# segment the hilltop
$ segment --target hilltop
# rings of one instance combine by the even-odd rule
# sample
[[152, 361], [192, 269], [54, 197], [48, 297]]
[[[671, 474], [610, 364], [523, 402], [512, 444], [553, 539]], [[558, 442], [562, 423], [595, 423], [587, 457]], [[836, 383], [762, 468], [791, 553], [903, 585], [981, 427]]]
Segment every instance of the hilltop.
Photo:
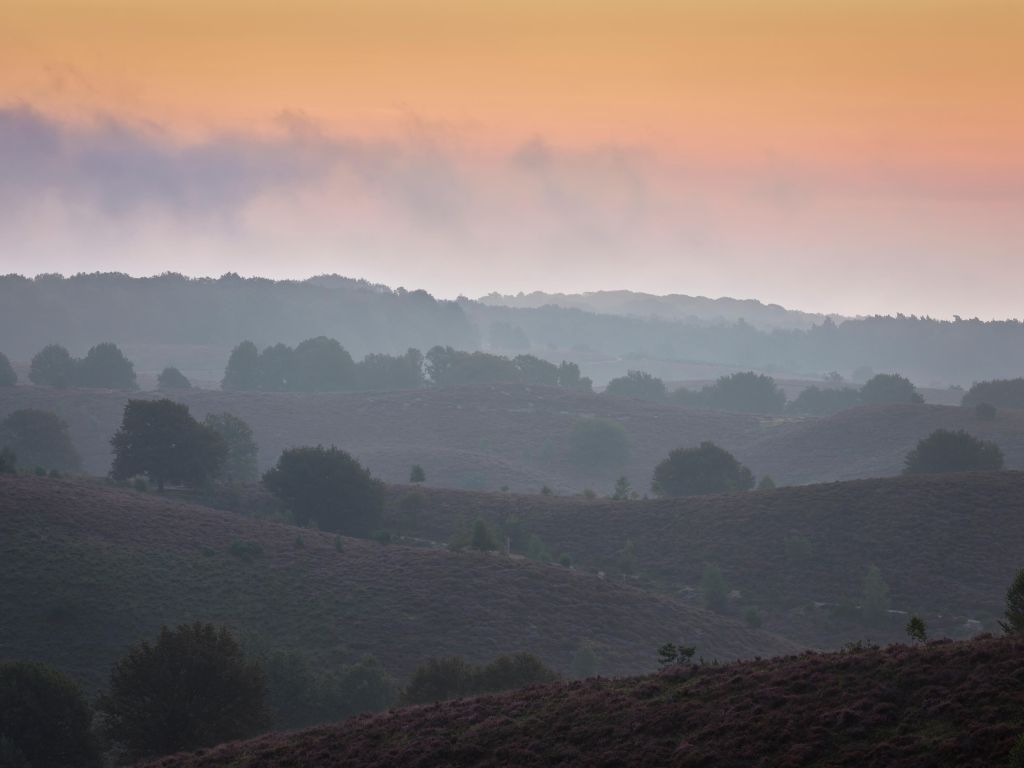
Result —
[[810, 654], [720, 666], [674, 668], [653, 676], [619, 680], [594, 679], [357, 717], [338, 725], [232, 743], [190, 755], [170, 757], [151, 763], [152, 768], [267, 768], [289, 764], [320, 768], [396, 766], [645, 766], [658, 765], [742, 768], [845, 766], [852, 768], [908, 768], [920, 766], [975, 768], [1004, 765], [1020, 730], [1024, 701], [1024, 639], [1004, 638], [822, 655]]
[[[807, 483], [899, 474], [906, 453], [935, 428], [963, 429], [1002, 446], [1009, 468], [1024, 468], [1024, 411], [1001, 410], [994, 422], [978, 421], [972, 409], [922, 405], [861, 407], [825, 418], [767, 417], [697, 410], [547, 387], [508, 385], [483, 387], [428, 388], [408, 391], [349, 393], [270, 393], [191, 390], [172, 393], [172, 398], [188, 404], [198, 419], [211, 412], [230, 411], [250, 423], [260, 447], [260, 467], [266, 470], [286, 447], [333, 443], [355, 455], [389, 483], [406, 481], [411, 464], [422, 464], [432, 485], [473, 490], [497, 490], [504, 486], [523, 492], [537, 492], [545, 484], [563, 493], [591, 488], [600, 494], [610, 493], [617, 477], [624, 473], [641, 493], [646, 492], [655, 465], [673, 449], [711, 440], [731, 451], [758, 475], [769, 474], [780, 484]], [[21, 407], [53, 410], [66, 420], [87, 472], [105, 476], [112, 462], [109, 441], [118, 426], [128, 397], [160, 397], [156, 392], [129, 393], [97, 390], [66, 390], [23, 386], [0, 389], [0, 418]], [[572, 464], [568, 442], [576, 420], [595, 416], [621, 423], [631, 443], [630, 459], [622, 468], [591, 472]]]
[[226, 624], [274, 649], [302, 651], [320, 666], [352, 662], [370, 652], [394, 675], [404, 677], [429, 656], [457, 654], [481, 663], [505, 652], [530, 650], [559, 671], [566, 671], [581, 641], [595, 645], [605, 674], [627, 674], [649, 670], [655, 663], [655, 647], [669, 639], [687, 639], [706, 657], [730, 659], [791, 651], [796, 645], [684, 603], [570, 569], [494, 555], [390, 545], [333, 536], [89, 482], [1, 476], [0, 485], [0, 657], [47, 661], [94, 688], [103, 683], [112, 663], [128, 645], [153, 636], [161, 625], [200, 620]]
[[[932, 476], [907, 476], [678, 499], [630, 501], [473, 493], [410, 487], [391, 489], [391, 525], [414, 535], [443, 541], [478, 517], [499, 528], [510, 522], [541, 538], [551, 551], [567, 551], [578, 565], [618, 575], [618, 563], [627, 540], [634, 546], [636, 577], [620, 577], [669, 594], [694, 597], [706, 563], [718, 564], [730, 588], [741, 591], [740, 606], [753, 606], [765, 613], [767, 627], [810, 646], [834, 645], [866, 636], [901, 638], [906, 615], [895, 615], [888, 626], [866, 628], [842, 619], [844, 605], [851, 609], [859, 603], [868, 566], [876, 564], [890, 588], [892, 609], [921, 614], [938, 633], [963, 634], [970, 618], [993, 630], [1006, 589], [1022, 562], [1019, 542], [1024, 540], [1024, 472], [1000, 472]], [[411, 493], [418, 499], [415, 516], [402, 513]]]

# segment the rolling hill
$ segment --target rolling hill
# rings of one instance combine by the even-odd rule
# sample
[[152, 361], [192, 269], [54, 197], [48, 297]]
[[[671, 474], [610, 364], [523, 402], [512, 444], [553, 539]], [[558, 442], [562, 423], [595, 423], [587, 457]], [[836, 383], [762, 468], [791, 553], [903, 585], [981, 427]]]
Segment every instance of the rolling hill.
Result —
[[168, 757], [150, 764], [151, 768], [263, 768], [300, 765], [309, 768], [349, 768], [463, 766], [658, 766], [741, 768], [848, 766], [852, 768], [986, 768], [1004, 764], [1022, 727], [1024, 703], [1024, 640], [1018, 637], [819, 655], [812, 654], [718, 666], [672, 668], [654, 676], [616, 680], [594, 679], [357, 717], [338, 725], [232, 743], [190, 755]]
[[618, 577], [680, 596], [694, 596], [706, 564], [718, 564], [729, 586], [743, 594], [739, 605], [754, 606], [765, 613], [768, 628], [811, 646], [830, 646], [867, 636], [900, 638], [907, 616], [895, 615], [889, 626], [865, 628], [858, 624], [834, 620], [833, 613], [860, 601], [867, 568], [876, 564], [890, 588], [892, 609], [922, 614], [931, 626], [955, 636], [967, 631], [966, 622], [973, 619], [994, 630], [1007, 586], [1024, 562], [1019, 543], [1024, 540], [1024, 472], [1000, 472], [862, 480], [755, 492], [648, 501], [621, 501], [459, 492], [408, 486], [391, 490], [390, 526], [416, 536], [444, 541], [479, 517], [504, 530], [510, 523], [541, 538], [551, 552], [567, 551], [579, 566], [615, 574], [627, 539], [633, 543], [638, 577]]
[[154, 636], [161, 625], [198, 620], [224, 623], [274, 649], [302, 651], [317, 665], [331, 666], [374, 654], [393, 675], [405, 676], [429, 656], [458, 654], [477, 662], [520, 649], [534, 652], [556, 669], [565, 671], [581, 641], [594, 644], [607, 675], [648, 671], [655, 663], [654, 648], [669, 639], [684, 638], [706, 656], [727, 659], [791, 651], [797, 645], [677, 601], [569, 569], [495, 555], [385, 545], [272, 523], [89, 482], [0, 475], [0, 657], [50, 662], [94, 689], [103, 683], [112, 662], [131, 644]]
[[[654, 467], [671, 449], [711, 440], [733, 452], [758, 475], [769, 474], [780, 484], [807, 483], [899, 474], [906, 453], [935, 428], [964, 429], [1002, 446], [1010, 468], [1024, 468], [1024, 412], [1003, 410], [993, 422], [978, 421], [971, 409], [939, 406], [886, 406], [857, 408], [825, 418], [766, 417], [685, 409], [674, 406], [549, 388], [510, 386], [464, 387], [378, 393], [247, 393], [195, 390], [173, 394], [200, 418], [211, 412], [229, 411], [245, 419], [254, 429], [263, 469], [274, 462], [282, 449], [303, 444], [335, 444], [353, 453], [388, 482], [405, 482], [412, 463], [424, 465], [431, 485], [476, 490], [497, 490], [505, 486], [517, 491], [536, 492], [545, 484], [565, 494], [591, 487], [600, 494], [609, 494], [619, 474], [626, 474], [640, 492], [646, 491]], [[20, 386], [0, 390], [0, 418], [21, 407], [54, 410], [67, 421], [88, 473], [105, 475], [111, 462], [109, 441], [120, 422], [127, 393]], [[632, 449], [626, 465], [591, 472], [574, 464], [569, 456], [569, 438], [576, 419], [592, 416], [613, 420], [624, 426]], [[145, 392], [134, 397], [155, 397], [157, 393]]]

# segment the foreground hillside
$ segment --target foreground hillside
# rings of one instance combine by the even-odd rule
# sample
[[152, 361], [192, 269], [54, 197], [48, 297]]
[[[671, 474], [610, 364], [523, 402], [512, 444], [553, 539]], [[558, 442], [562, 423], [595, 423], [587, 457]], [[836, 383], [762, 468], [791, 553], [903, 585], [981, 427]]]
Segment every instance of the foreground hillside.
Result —
[[596, 679], [359, 717], [336, 726], [224, 745], [201, 753], [167, 758], [152, 764], [156, 768], [267, 768], [284, 765], [317, 768], [408, 766], [714, 766], [724, 768], [847, 766], [854, 768], [978, 767], [1003, 766], [1023, 723], [1024, 700], [1024, 640], [1003, 638], [823, 655], [807, 655], [727, 665], [672, 669], [650, 677], [616, 680]]
[[[641, 493], [647, 491], [654, 466], [674, 448], [711, 440], [731, 451], [758, 475], [769, 474], [779, 483], [794, 484], [899, 474], [906, 453], [935, 428], [964, 429], [1001, 445], [1009, 468], [1024, 468], [1024, 412], [1001, 411], [994, 422], [978, 421], [972, 409], [938, 406], [898, 406], [858, 408], [824, 419], [756, 416], [699, 411], [623, 398], [613, 398], [552, 388], [509, 385], [372, 393], [246, 393], [197, 390], [173, 393], [200, 418], [211, 412], [229, 411], [248, 421], [261, 448], [260, 463], [265, 470], [285, 448], [305, 444], [334, 444], [353, 453], [389, 483], [406, 481], [412, 463], [425, 467], [430, 485], [495, 491], [505, 486], [520, 492], [537, 492], [545, 484], [561, 492], [578, 492], [588, 487], [601, 494], [609, 494], [618, 476], [624, 473]], [[114, 391], [66, 390], [23, 386], [0, 389], [0, 419], [20, 407], [54, 410], [69, 423], [72, 438], [83, 458], [84, 471], [105, 476], [111, 464], [110, 439], [119, 424], [128, 394]], [[629, 437], [630, 455], [624, 466], [593, 471], [572, 462], [569, 437], [578, 418], [594, 416], [619, 422]], [[156, 397], [149, 391], [135, 397]]]
[[687, 605], [566, 568], [491, 555], [391, 546], [365, 540], [347, 539], [87, 483], [24, 477], [0, 479], [0, 657], [48, 661], [93, 687], [102, 683], [114, 661], [128, 645], [153, 636], [161, 625], [200, 620], [226, 624], [274, 649], [301, 651], [319, 665], [341, 664], [373, 653], [393, 675], [404, 676], [429, 656], [456, 654], [484, 662], [502, 653], [528, 649], [561, 672], [567, 670], [581, 642], [596, 647], [603, 674], [626, 674], [649, 670], [655, 663], [655, 647], [672, 638], [697, 645], [702, 656], [724, 659], [783, 652], [797, 647], [781, 639]]
[[[931, 625], [954, 636], [967, 631], [970, 618], [993, 630], [1007, 586], [1023, 563], [1020, 542], [1024, 540], [1024, 472], [1001, 472], [938, 476], [899, 477], [670, 500], [622, 501], [474, 493], [408, 488], [392, 490], [392, 524], [420, 537], [444, 540], [479, 516], [501, 529], [512, 523], [542, 539], [550, 551], [567, 551], [579, 565], [615, 574], [627, 539], [634, 545], [636, 577], [629, 578], [679, 595], [694, 594], [707, 563], [718, 564], [729, 586], [743, 595], [736, 608], [753, 605], [763, 612], [773, 630], [817, 647], [865, 637], [900, 638], [906, 617], [894, 616], [889, 626], [865, 627], [832, 619], [844, 602], [853, 608], [860, 602], [867, 568], [876, 564], [890, 589], [892, 609], [922, 614]], [[418, 501], [415, 515], [403, 513], [411, 494]], [[822, 619], [808, 624], [808, 611]]]

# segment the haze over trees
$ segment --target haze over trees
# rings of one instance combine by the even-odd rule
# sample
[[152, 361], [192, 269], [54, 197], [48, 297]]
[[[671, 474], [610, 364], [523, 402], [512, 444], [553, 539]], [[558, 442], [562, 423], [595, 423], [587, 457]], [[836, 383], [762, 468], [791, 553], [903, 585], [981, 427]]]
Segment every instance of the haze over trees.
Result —
[[162, 491], [166, 483], [179, 483], [193, 487], [201, 487], [219, 475], [227, 457], [228, 449], [223, 439], [215, 430], [196, 421], [190, 414], [188, 406], [167, 399], [157, 400], [129, 400], [125, 406], [122, 424], [111, 440], [114, 451], [111, 478], [121, 481], [143, 474]]
[[1024, 378], [1007, 379], [978, 382], [972, 385], [962, 398], [962, 406], [977, 406], [985, 404], [1001, 408], [1024, 409]]
[[981, 440], [962, 430], [953, 431], [940, 429], [919, 441], [918, 445], [906, 456], [905, 474], [930, 474], [948, 472], [983, 471], [1002, 470], [1004, 465], [1004, 456], [999, 446], [991, 442]]
[[621, 397], [628, 397], [655, 402], [663, 401], [666, 396], [665, 384], [662, 380], [644, 371], [636, 370], [629, 370], [625, 376], [612, 379], [605, 388], [604, 394]]
[[335, 447], [316, 446], [290, 449], [283, 452], [276, 465], [263, 476], [264, 486], [283, 501], [298, 525], [313, 523], [321, 530], [355, 536], [366, 537], [377, 528], [383, 512], [384, 494], [383, 484], [349, 454]]
[[39, 468], [64, 472], [76, 472], [80, 467], [82, 461], [71, 440], [67, 424], [53, 412], [36, 409], [23, 409], [11, 413], [0, 424], [0, 447], [10, 450], [17, 458], [17, 465], [24, 470]]
[[755, 480], [752, 471], [740, 463], [731, 453], [709, 441], [704, 441], [698, 447], [674, 449], [655, 469], [651, 487], [653, 493], [665, 497], [676, 497], [749, 490], [754, 487]]
[[0, 387], [12, 387], [17, 384], [18, 378], [7, 356], [0, 352]]
[[909, 403], [919, 404], [925, 402], [910, 380], [898, 374], [878, 374], [866, 382], [860, 390], [860, 398], [863, 403], [869, 405], [875, 405]]
[[569, 436], [569, 458], [575, 465], [588, 472], [606, 472], [618, 470], [628, 461], [630, 453], [629, 441], [623, 426], [614, 420], [592, 417], [584, 417], [576, 420]]
[[250, 426], [242, 419], [228, 412], [208, 414], [203, 422], [204, 426], [219, 435], [226, 449], [226, 456], [220, 476], [229, 482], [240, 483], [250, 483], [258, 479], [258, 457], [259, 449]]
[[752, 372], [739, 372], [721, 377], [712, 385], [703, 387], [698, 393], [684, 388], [672, 393], [672, 399], [680, 405], [717, 410], [757, 414], [775, 414], [783, 412], [787, 399], [772, 377]]
[[835, 388], [822, 388], [815, 386], [811, 386], [804, 389], [791, 401], [787, 405], [787, 412], [799, 415], [820, 416], [827, 416], [856, 406], [861, 403], [860, 392], [856, 389], [847, 387]]
[[133, 365], [114, 343], [106, 342], [91, 347], [83, 359], [74, 359], [63, 345], [51, 344], [43, 348], [32, 358], [29, 377], [34, 384], [61, 388], [75, 387], [132, 390], [137, 388], [136, 377]]

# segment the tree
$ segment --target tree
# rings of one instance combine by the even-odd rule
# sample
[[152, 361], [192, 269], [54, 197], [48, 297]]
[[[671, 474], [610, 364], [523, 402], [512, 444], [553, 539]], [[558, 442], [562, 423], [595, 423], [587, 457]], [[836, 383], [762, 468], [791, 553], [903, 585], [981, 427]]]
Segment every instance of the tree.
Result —
[[907, 624], [905, 630], [909, 638], [916, 642], [925, 643], [927, 639], [927, 630], [925, 622], [919, 617], [915, 615], [910, 618]]
[[997, 411], [996, 407], [986, 402], [980, 402], [975, 407], [975, 415], [978, 420], [983, 421], [994, 421], [997, 415]]
[[89, 768], [101, 766], [98, 746], [91, 730], [92, 711], [81, 689], [69, 678], [49, 665], [22, 661], [0, 662], [0, 765], [33, 768]]
[[707, 564], [702, 574], [699, 589], [705, 608], [716, 612], [723, 613], [728, 609], [729, 590], [725, 580], [719, 568], [713, 564]]
[[626, 500], [630, 498], [632, 491], [630, 483], [627, 477], [621, 475], [616, 482], [611, 498], [614, 500]]
[[115, 455], [110, 475], [116, 480], [125, 480], [138, 475], [145, 475], [163, 491], [165, 482], [178, 483], [194, 487], [201, 486], [219, 475], [227, 456], [227, 448], [222, 438], [212, 429], [197, 422], [190, 414], [187, 406], [167, 399], [157, 400], [129, 400], [125, 407], [122, 424], [111, 440]]
[[605, 394], [616, 396], [633, 398], [657, 402], [665, 400], [666, 394], [664, 382], [648, 373], [643, 371], [629, 370], [626, 376], [613, 379], [606, 385]]
[[470, 542], [471, 548], [480, 551], [493, 551], [497, 550], [498, 546], [494, 535], [485, 521], [481, 519], [477, 519], [473, 526]]
[[0, 425], [0, 447], [6, 447], [16, 455], [20, 466], [26, 469], [41, 468], [63, 472], [77, 471], [80, 467], [80, 458], [71, 441], [67, 424], [52, 412], [35, 409], [23, 409], [11, 413]]
[[295, 391], [314, 392], [339, 391], [355, 388], [355, 365], [351, 356], [337, 340], [322, 336], [304, 340], [296, 347], [292, 356], [293, 371], [290, 376], [286, 376], [288, 383], [287, 388]]
[[588, 642], [582, 642], [575, 651], [571, 663], [571, 673], [573, 678], [580, 679], [590, 678], [597, 675], [599, 666], [599, 659], [595, 650], [592, 644]]
[[335, 447], [316, 446], [284, 450], [275, 467], [263, 475], [264, 486], [284, 502], [298, 525], [302, 525], [312, 522], [322, 530], [356, 536], [367, 536], [378, 527], [383, 512], [384, 494], [383, 484], [349, 454]]
[[714, 385], [701, 390], [708, 408], [746, 413], [767, 414], [781, 413], [786, 403], [786, 396], [772, 377], [752, 372], [740, 372], [718, 378]]
[[661, 646], [657, 649], [658, 659], [658, 664], [664, 667], [689, 663], [697, 649], [693, 646], [677, 645], [673, 643], [669, 642]]
[[219, 435], [226, 448], [226, 456], [221, 475], [227, 480], [238, 483], [249, 483], [258, 480], [257, 463], [259, 448], [254, 438], [251, 427], [242, 419], [228, 412], [217, 414], [210, 414], [203, 420], [203, 425]]
[[137, 389], [136, 377], [133, 365], [116, 345], [108, 341], [92, 347], [87, 354], [76, 366], [75, 383], [83, 388], [97, 388], [131, 390]]
[[1002, 451], [996, 444], [978, 439], [962, 430], [954, 431], [939, 429], [920, 441], [914, 449], [906, 455], [904, 474], [929, 474], [953, 472], [992, 470], [1002, 470], [1004, 463]]
[[749, 490], [754, 487], [754, 476], [748, 468], [741, 464], [727, 451], [706, 440], [698, 448], [681, 448], [673, 450], [666, 459], [656, 466], [652, 483], [652, 491], [658, 496], [671, 497]]
[[132, 648], [112, 669], [109, 690], [99, 699], [99, 709], [106, 718], [105, 728], [109, 737], [139, 758], [207, 747], [225, 741], [253, 736], [270, 726], [264, 675], [258, 664], [246, 658], [236, 640], [226, 628], [198, 622], [171, 629], [163, 627], [155, 643], [144, 642]]
[[225, 370], [225, 374], [220, 387], [226, 391], [253, 391], [260, 388], [260, 354], [255, 344], [250, 341], [244, 341], [232, 350]]
[[838, 388], [820, 388], [816, 386], [811, 386], [802, 390], [795, 399], [788, 403], [786, 410], [790, 413], [800, 415], [827, 416], [853, 407], [859, 404], [861, 400], [861, 396], [858, 390], [846, 387]]
[[1006, 594], [1006, 607], [1004, 615], [1006, 621], [1000, 621], [1001, 628], [1008, 634], [1024, 634], [1024, 569], [1020, 569], [1017, 573]]
[[293, 388], [293, 379], [295, 372], [295, 353], [292, 348], [282, 343], [278, 343], [263, 350], [259, 357], [259, 382], [257, 388], [263, 391], [280, 392], [287, 391]]
[[600, 473], [622, 468], [629, 458], [630, 450], [629, 441], [624, 428], [617, 422], [609, 419], [584, 417], [576, 419], [569, 437], [569, 456], [574, 465], [583, 470], [592, 473]]
[[0, 352], [0, 388], [9, 387], [16, 386], [18, 378], [7, 356]]
[[559, 368], [552, 363], [532, 355], [518, 355], [512, 360], [519, 373], [519, 381], [524, 384], [536, 385], [558, 386]]
[[409, 481], [411, 483], [422, 483], [426, 481], [426, 477], [425, 472], [421, 465], [416, 464], [411, 467]]
[[773, 479], [770, 475], [764, 475], [760, 480], [757, 485], [757, 490], [772, 490], [776, 488], [776, 484]]
[[882, 576], [880, 569], [876, 565], [871, 565], [864, 580], [862, 602], [862, 615], [865, 621], [870, 624], [879, 624], [886, 618], [889, 608], [889, 588]]
[[566, 361], [562, 361], [558, 369], [558, 385], [563, 388], [588, 392], [592, 392], [592, 380], [588, 377], [582, 377], [579, 366], [575, 363]]
[[976, 406], [984, 403], [995, 407], [1019, 409], [1024, 407], [1024, 378], [1017, 378], [1013, 379], [985, 381], [976, 383], [962, 396], [962, 406]]
[[56, 344], [52, 344], [45, 347], [33, 357], [30, 366], [29, 378], [34, 384], [62, 388], [66, 388], [74, 385], [75, 375], [75, 362], [66, 348]]
[[923, 398], [918, 392], [910, 380], [897, 374], [878, 374], [866, 382], [860, 390], [860, 397], [862, 402], [869, 405], [875, 405], [905, 403], [914, 403], [919, 404], [924, 402]]
[[410, 348], [403, 356], [393, 356], [382, 354], [370, 354], [365, 356], [363, 360], [355, 364], [355, 388], [365, 391], [415, 389], [424, 386], [423, 355], [419, 350]]
[[178, 368], [171, 366], [164, 369], [159, 375], [157, 381], [158, 390], [186, 390], [191, 388], [191, 383]]

